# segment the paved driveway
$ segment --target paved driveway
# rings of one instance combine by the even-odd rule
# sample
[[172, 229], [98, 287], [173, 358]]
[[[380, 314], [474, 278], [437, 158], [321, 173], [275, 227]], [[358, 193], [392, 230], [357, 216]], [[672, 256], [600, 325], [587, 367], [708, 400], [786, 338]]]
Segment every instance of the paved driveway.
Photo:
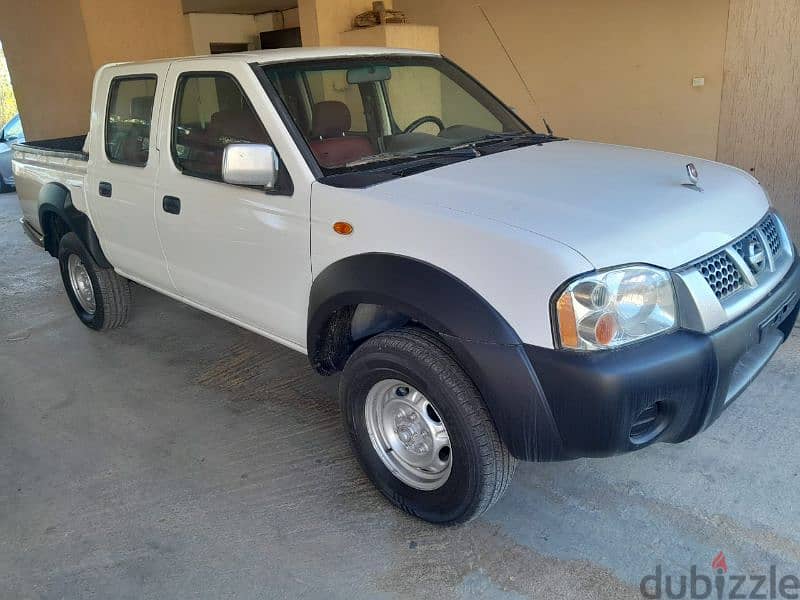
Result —
[[140, 287], [135, 288], [135, 315], [128, 327], [104, 335], [89, 331], [76, 320], [62, 290], [56, 262], [29, 242], [19, 228], [16, 196], [6, 193], [0, 199], [0, 598], [254, 598], [277, 597], [340, 598], [520, 598], [637, 598], [640, 580], [661, 565], [663, 574], [686, 575], [693, 564], [710, 576], [712, 557], [724, 550], [731, 573], [800, 573], [800, 337], [797, 330], [754, 385], [701, 437], [680, 445], [660, 445], [627, 457], [556, 464], [522, 464], [507, 496], [485, 517], [464, 527], [446, 529], [425, 525], [391, 508], [363, 477], [344, 440], [335, 399], [336, 380], [315, 376], [303, 356]]

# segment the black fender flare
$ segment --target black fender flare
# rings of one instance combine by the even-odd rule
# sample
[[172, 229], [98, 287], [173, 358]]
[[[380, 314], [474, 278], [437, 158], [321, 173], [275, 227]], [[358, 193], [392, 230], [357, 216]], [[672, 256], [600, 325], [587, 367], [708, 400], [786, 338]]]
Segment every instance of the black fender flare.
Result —
[[309, 360], [317, 372], [330, 373], [337, 369], [325, 367], [326, 354], [331, 351], [325, 340], [332, 319], [342, 309], [364, 303], [380, 305], [406, 315], [441, 336], [481, 393], [502, 439], [514, 456], [528, 460], [554, 460], [562, 455], [562, 443], [542, 387], [517, 333], [489, 302], [462, 280], [429, 263], [403, 256], [381, 253], [366, 253], [342, 259], [328, 266], [313, 281], [309, 303], [307, 341]]
[[58, 248], [55, 240], [51, 239], [51, 233], [45, 225], [48, 213], [53, 213], [63, 220], [78, 237], [101, 268], [112, 268], [101, 247], [95, 231], [88, 216], [80, 211], [73, 205], [70, 191], [63, 184], [51, 182], [46, 184], [40, 189], [38, 207], [39, 222], [43, 231], [45, 249], [54, 257], [58, 255]]

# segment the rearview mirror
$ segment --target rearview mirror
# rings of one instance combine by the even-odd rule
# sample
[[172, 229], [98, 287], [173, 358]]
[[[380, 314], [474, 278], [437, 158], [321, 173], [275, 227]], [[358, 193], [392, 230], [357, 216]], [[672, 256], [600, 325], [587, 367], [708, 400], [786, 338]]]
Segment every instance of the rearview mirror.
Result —
[[346, 74], [347, 83], [351, 85], [372, 82], [386, 81], [391, 79], [391, 71], [389, 67], [384, 65], [374, 65], [349, 69]]
[[224, 182], [239, 185], [262, 186], [267, 189], [272, 189], [276, 186], [279, 169], [279, 160], [277, 154], [272, 146], [264, 144], [229, 144], [224, 148], [222, 164], [222, 177]]

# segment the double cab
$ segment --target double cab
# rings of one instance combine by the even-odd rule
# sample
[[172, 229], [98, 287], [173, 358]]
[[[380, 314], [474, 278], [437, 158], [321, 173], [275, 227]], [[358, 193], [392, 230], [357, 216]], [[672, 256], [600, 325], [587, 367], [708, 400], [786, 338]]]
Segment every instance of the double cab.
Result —
[[367, 475], [387, 499], [415, 516], [436, 523], [462, 523], [486, 511], [506, 490], [518, 460], [547, 461], [606, 456], [638, 450], [657, 442], [682, 442], [708, 428], [757, 375], [789, 335], [797, 317], [800, 272], [793, 243], [759, 183], [746, 172], [711, 161], [662, 152], [565, 139], [532, 128], [464, 70], [437, 54], [380, 48], [321, 48], [268, 51], [103, 66], [95, 76], [88, 135], [15, 145], [13, 167], [27, 235], [58, 260], [67, 296], [79, 319], [94, 331], [123, 326], [131, 312], [131, 281], [140, 284], [306, 354], [315, 372], [338, 375], [344, 428]]

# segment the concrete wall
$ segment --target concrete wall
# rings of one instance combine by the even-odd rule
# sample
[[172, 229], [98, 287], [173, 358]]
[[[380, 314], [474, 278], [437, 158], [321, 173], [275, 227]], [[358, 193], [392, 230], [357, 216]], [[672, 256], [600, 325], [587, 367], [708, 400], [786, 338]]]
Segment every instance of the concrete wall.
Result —
[[[340, 46], [339, 33], [352, 29], [353, 18], [358, 14], [372, 9], [372, 0], [298, 0], [299, 18], [304, 46]], [[392, 8], [393, 4], [392, 0], [384, 0], [385, 8]]]
[[179, 0], [60, 0], [56, 2], [45, 0], [29, 0], [17, 3], [0, 20], [0, 32], [27, 139], [32, 140], [82, 134], [88, 130], [92, 78], [97, 67], [109, 62], [139, 60], [192, 54], [192, 46], [187, 23]]
[[[187, 16], [191, 33], [194, 54], [202, 55], [210, 53], [210, 44], [214, 42], [237, 43], [247, 43], [250, 50], [259, 48], [259, 32], [265, 29], [258, 29], [253, 15], [239, 14], [192, 13]], [[270, 29], [272, 24], [270, 18]]]
[[[259, 31], [266, 31], [278, 29], [294, 28], [300, 26], [299, 19], [299, 12], [298, 8], [294, 8], [285, 10], [260, 14], [254, 15], [258, 26], [264, 25], [264, 28], [260, 28]], [[268, 26], [271, 21], [272, 26], [270, 30]]]
[[242, 43], [247, 43], [250, 50], [260, 49], [260, 32], [299, 26], [298, 11], [296, 9], [258, 14], [199, 13], [191, 13], [187, 15], [194, 54], [201, 55], [209, 54], [211, 42]]
[[16, 4], [0, 21], [0, 34], [27, 140], [83, 134], [87, 129], [93, 72], [88, 44], [84, 31], [82, 15], [78, 0], [63, 0], [56, 2], [45, 0], [29, 0]]
[[[716, 157], [728, 0], [672, 0], [668, 2], [635, 0], [600, 1], [594, 0], [487, 0], [482, 3], [499, 35], [533, 91], [539, 107], [533, 104], [476, 4], [453, 0], [395, 0], [394, 8], [405, 11], [412, 22], [439, 25], [441, 51], [466, 68], [510, 104], [536, 128], [542, 129], [539, 117], [543, 112], [557, 133], [572, 137], [683, 152], [709, 158]], [[692, 78], [705, 77], [705, 87], [692, 88]]]
[[727, 42], [719, 140], [719, 159], [750, 171], [766, 186], [775, 205], [780, 209], [797, 240], [800, 233], [800, 120], [800, 49], [797, 44], [800, 34], [800, 5], [794, 0], [734, 0], [731, 5]]
[[109, 62], [144, 60], [168, 57], [192, 55], [192, 47], [189, 29], [180, 0], [80, 0], [85, 32], [88, 42], [93, 70]]

